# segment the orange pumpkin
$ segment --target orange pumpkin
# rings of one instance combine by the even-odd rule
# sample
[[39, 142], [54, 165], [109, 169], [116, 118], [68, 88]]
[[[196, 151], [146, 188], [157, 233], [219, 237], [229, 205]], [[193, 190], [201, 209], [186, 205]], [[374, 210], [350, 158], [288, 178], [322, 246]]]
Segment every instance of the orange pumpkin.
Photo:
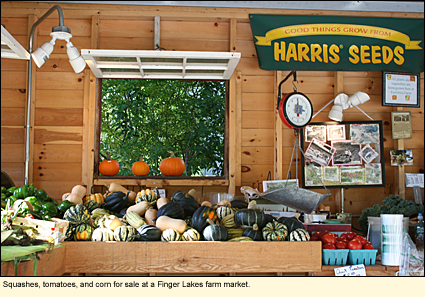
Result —
[[174, 153], [172, 151], [168, 151], [171, 155], [171, 156], [162, 160], [160, 164], [160, 170], [163, 175], [168, 176], [180, 176], [185, 170], [185, 165], [184, 161], [180, 158], [179, 157], [175, 157]]
[[139, 176], [144, 176], [148, 174], [150, 170], [149, 166], [145, 161], [144, 163], [143, 158], [140, 158], [140, 161], [136, 161], [132, 166], [132, 171], [134, 175]]
[[120, 168], [118, 161], [114, 160], [103, 160], [99, 165], [99, 172], [103, 175], [111, 176], [115, 175], [119, 172]]

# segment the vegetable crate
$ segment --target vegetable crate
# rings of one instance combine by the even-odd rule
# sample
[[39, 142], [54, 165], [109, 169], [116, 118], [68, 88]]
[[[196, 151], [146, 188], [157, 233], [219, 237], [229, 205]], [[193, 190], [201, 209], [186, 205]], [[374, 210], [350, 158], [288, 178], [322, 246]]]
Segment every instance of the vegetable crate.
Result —
[[340, 265], [345, 265], [347, 262], [347, 258], [350, 250], [346, 249], [333, 250], [331, 249], [323, 249], [322, 252], [322, 261], [323, 265], [335, 265], [339, 266]]
[[357, 265], [361, 264], [368, 265], [375, 265], [377, 250], [378, 249], [373, 249], [375, 250], [350, 250], [350, 251], [348, 255], [348, 263], [352, 265]]
[[[13, 222], [14, 225], [19, 225], [32, 227], [36, 229], [41, 235], [46, 236], [50, 236], [54, 237], [54, 233], [59, 232], [63, 234], [66, 234], [67, 229], [69, 225], [69, 221], [56, 218], [51, 218], [51, 221], [48, 221], [28, 218], [16, 217]], [[58, 244], [58, 238], [54, 238], [55, 240], [55, 244]]]

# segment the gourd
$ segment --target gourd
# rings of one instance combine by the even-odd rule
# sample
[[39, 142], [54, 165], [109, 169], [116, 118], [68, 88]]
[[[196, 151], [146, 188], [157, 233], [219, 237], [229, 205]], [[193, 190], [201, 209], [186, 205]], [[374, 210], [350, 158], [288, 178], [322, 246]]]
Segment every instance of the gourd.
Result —
[[126, 211], [126, 213], [130, 212], [131, 211], [135, 212], [139, 215], [141, 216], [145, 215], [146, 211], [151, 207], [149, 203], [147, 201], [143, 201], [138, 203], [137, 203], [128, 207]]
[[114, 213], [118, 213], [123, 209], [129, 206], [128, 194], [126, 194], [120, 191], [116, 191], [118, 192], [113, 192], [109, 194], [105, 197], [105, 201], [104, 208]]
[[210, 225], [206, 226], [204, 230], [203, 231], [203, 235], [206, 241], [226, 241], [228, 237], [228, 233], [226, 228], [224, 226], [217, 224], [212, 224], [212, 221], [209, 220]]
[[242, 228], [227, 228], [228, 235], [228, 239], [232, 239], [233, 238], [243, 236], [243, 234], [245, 230]]
[[109, 153], [107, 152], [104, 153], [107, 155], [107, 160], [103, 160], [99, 165], [99, 171], [102, 175], [111, 176], [115, 175], [119, 172], [120, 168], [119, 162], [115, 160], [111, 160], [111, 157]]
[[181, 239], [181, 234], [177, 230], [173, 229], [170, 228], [163, 231], [161, 237], [161, 241], [168, 241], [166, 242], [173, 241], [180, 241]]
[[127, 223], [134, 228], [137, 229], [146, 223], [145, 221], [140, 215], [133, 211], [128, 211], [125, 216]]
[[87, 191], [85, 187], [81, 185], [77, 185], [72, 188], [71, 193], [72, 194], [76, 195], [82, 199], [85, 197]]
[[101, 208], [97, 208], [93, 210], [92, 209], [91, 215], [91, 219], [95, 220], [96, 219], [101, 216], [109, 215], [113, 214], [111, 212], [105, 209]]
[[248, 228], [243, 231], [242, 236], [250, 237], [251, 238], [255, 241], [263, 241], [263, 235], [262, 231], [257, 228], [253, 227], [255, 228]]
[[134, 162], [132, 166], [132, 171], [134, 175], [139, 176], [144, 176], [148, 174], [150, 170], [149, 166], [145, 161], [144, 163], [142, 156], [139, 161]]
[[81, 224], [77, 226], [76, 227], [74, 231], [74, 240], [77, 241], [91, 241], [91, 237], [94, 230], [94, 228], [88, 224]]
[[65, 237], [65, 241], [73, 241], [74, 239], [75, 227], [76, 229], [77, 225], [70, 223], [69, 224], [67, 230], [66, 228]]
[[207, 201], [203, 201], [201, 204], [201, 206], [207, 206], [211, 207], [212, 206], [211, 202]]
[[220, 224], [226, 227], [227, 228], [232, 228], [236, 226], [236, 224], [234, 220], [234, 213], [231, 214], [226, 216], [221, 220]]
[[70, 195], [72, 194], [69, 192], [68, 193], [64, 193], [62, 196], [62, 201], [66, 200], [66, 198]]
[[164, 205], [170, 202], [168, 199], [169, 198], [164, 197], [160, 197], [160, 199], [159, 197], [156, 203], [158, 211], [163, 205]]
[[184, 161], [180, 158], [179, 157], [175, 157], [174, 152], [170, 151], [167, 152], [171, 154], [171, 156], [170, 157], [163, 159], [160, 163], [160, 170], [163, 175], [168, 176], [180, 176], [185, 170], [185, 165]]
[[247, 209], [240, 209], [235, 212], [234, 220], [235, 220], [236, 225], [243, 226], [253, 227], [257, 225], [257, 228], [261, 228], [259, 227], [262, 226], [265, 219], [265, 213], [258, 209], [253, 209], [253, 208], [256, 203], [255, 201], [251, 201], [249, 204]]
[[136, 198], [136, 204], [145, 201], [149, 203], [149, 205], [155, 205], [158, 198], [156, 193], [150, 189], [144, 189], [137, 193]]
[[200, 235], [200, 234], [196, 229], [192, 228], [187, 228], [187, 229], [182, 235], [182, 240], [185, 241], [199, 241], [201, 236]]
[[81, 204], [83, 203], [83, 199], [78, 195], [74, 194], [71, 194], [69, 195], [64, 199], [67, 200], [74, 204]]
[[310, 240], [310, 236], [308, 232], [308, 231], [304, 230], [306, 229], [299, 228], [297, 229], [296, 229], [290, 233], [289, 238], [290, 241], [308, 241]]
[[174, 202], [169, 202], [160, 208], [157, 213], [157, 218], [161, 217], [162, 216], [167, 216], [176, 219], [183, 219], [185, 218], [185, 214], [183, 206], [178, 203]]
[[102, 194], [98, 193], [94, 193], [96, 194], [85, 195], [85, 197], [83, 199], [83, 203], [84, 203], [90, 200], [94, 201], [100, 204], [104, 202], [104, 198]]
[[156, 223], [156, 227], [163, 231], [163, 232], [168, 229], [173, 229], [177, 231], [181, 234], [185, 232], [187, 225], [187, 224], [184, 220], [180, 219], [174, 219], [167, 216], [162, 216], [157, 218]]
[[118, 217], [114, 215], [110, 215], [105, 217], [104, 226], [109, 229], [113, 231], [118, 227], [124, 225], [124, 224]]
[[249, 241], [253, 241], [253, 239], [249, 237], [243, 236], [234, 238], [228, 240], [228, 242], [234, 242]]
[[227, 207], [231, 207], [231, 204], [229, 200], [224, 199], [224, 200], [219, 201], [216, 205], [216, 208], [224, 206]]
[[136, 229], [136, 231], [139, 233], [141, 242], [142, 241], [160, 241], [161, 239], [162, 231], [156, 227], [151, 225], [145, 224]]
[[137, 193], [133, 191], [129, 190], [122, 186], [117, 183], [111, 182], [108, 188], [108, 193], [118, 192], [118, 191], [122, 192], [127, 195], [128, 199], [130, 203], [134, 203]]
[[288, 229], [288, 233], [290, 233], [296, 229], [305, 229], [305, 228], [302, 222], [301, 222], [295, 217], [280, 217], [277, 221], [280, 223], [284, 224], [287, 228]]
[[[195, 211], [200, 207], [200, 205], [196, 199], [191, 195], [189, 193], [187, 194], [180, 190], [177, 190], [171, 197], [171, 201], [178, 203], [183, 207], [185, 217], [192, 216]], [[194, 189], [193, 192], [191, 189], [192, 193], [193, 193]]]
[[152, 208], [147, 210], [144, 217], [147, 224], [155, 226], [156, 224], [157, 214], [157, 210]]
[[100, 208], [101, 204], [100, 204], [93, 200], [88, 200], [82, 204], [87, 208], [90, 213], [94, 210], [98, 208]]
[[201, 206], [196, 210], [192, 216], [192, 224], [195, 229], [202, 234], [204, 229], [209, 225], [208, 220], [207, 222], [208, 219], [215, 223], [218, 219], [216, 211], [212, 207], [206, 206]]
[[89, 222], [90, 220], [90, 215], [87, 208], [81, 204], [76, 204], [78, 205], [72, 206], [64, 213], [63, 219], [68, 221], [72, 224], [78, 225], [81, 224], [85, 224]]
[[225, 206], [221, 206], [216, 209], [217, 215], [219, 220], [221, 220], [225, 217], [235, 212], [230, 208]]
[[128, 241], [134, 241], [135, 229], [131, 226], [121, 225], [123, 226], [118, 226], [114, 231], [114, 239], [117, 241], [125, 242]]
[[273, 221], [266, 224], [262, 231], [263, 235], [263, 239], [267, 241], [285, 241], [288, 236], [288, 229], [286, 225], [282, 224], [277, 221]]
[[93, 231], [91, 240], [94, 241], [114, 241], [114, 233], [110, 229], [101, 227], [98, 227]]
[[231, 203], [231, 207], [233, 208], [242, 209], [248, 208], [248, 203], [244, 202], [246, 201], [240, 200], [235, 200], [235, 199], [230, 202]]

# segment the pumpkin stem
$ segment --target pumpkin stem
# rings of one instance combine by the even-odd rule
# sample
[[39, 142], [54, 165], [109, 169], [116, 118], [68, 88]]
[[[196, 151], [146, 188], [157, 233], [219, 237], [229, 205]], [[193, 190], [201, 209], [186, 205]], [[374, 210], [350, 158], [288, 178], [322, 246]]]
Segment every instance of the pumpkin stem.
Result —
[[193, 197], [195, 197], [196, 193], [196, 190], [194, 189], [192, 189], [188, 191], [188, 194]]
[[210, 225], [214, 225], [214, 222], [210, 219], [209, 218], [206, 220]]
[[170, 158], [174, 158], [175, 156], [174, 152], [172, 151], [166, 151], [171, 154]]
[[247, 208], [249, 209], [253, 209], [257, 203], [255, 200], [251, 200], [253, 201], [250, 201]]
[[107, 160], [111, 160], [111, 156], [109, 152], [107, 151], [105, 151], [105, 155], [106, 153]]
[[254, 224], [253, 226], [253, 230], [256, 231], [260, 230], [259, 229], [258, 224]]

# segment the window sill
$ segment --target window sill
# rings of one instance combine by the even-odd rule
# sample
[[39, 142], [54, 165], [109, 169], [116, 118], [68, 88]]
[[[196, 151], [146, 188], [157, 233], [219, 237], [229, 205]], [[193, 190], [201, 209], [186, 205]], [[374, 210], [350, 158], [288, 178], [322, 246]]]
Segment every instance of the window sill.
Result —
[[229, 186], [229, 180], [221, 178], [191, 177], [184, 178], [180, 177], [161, 177], [157, 178], [153, 177], [147, 178], [133, 177], [117, 176], [115, 177], [99, 177], [93, 181], [93, 185], [108, 185], [113, 182], [119, 184], [123, 186], [143, 186], [152, 187], [175, 186]]

